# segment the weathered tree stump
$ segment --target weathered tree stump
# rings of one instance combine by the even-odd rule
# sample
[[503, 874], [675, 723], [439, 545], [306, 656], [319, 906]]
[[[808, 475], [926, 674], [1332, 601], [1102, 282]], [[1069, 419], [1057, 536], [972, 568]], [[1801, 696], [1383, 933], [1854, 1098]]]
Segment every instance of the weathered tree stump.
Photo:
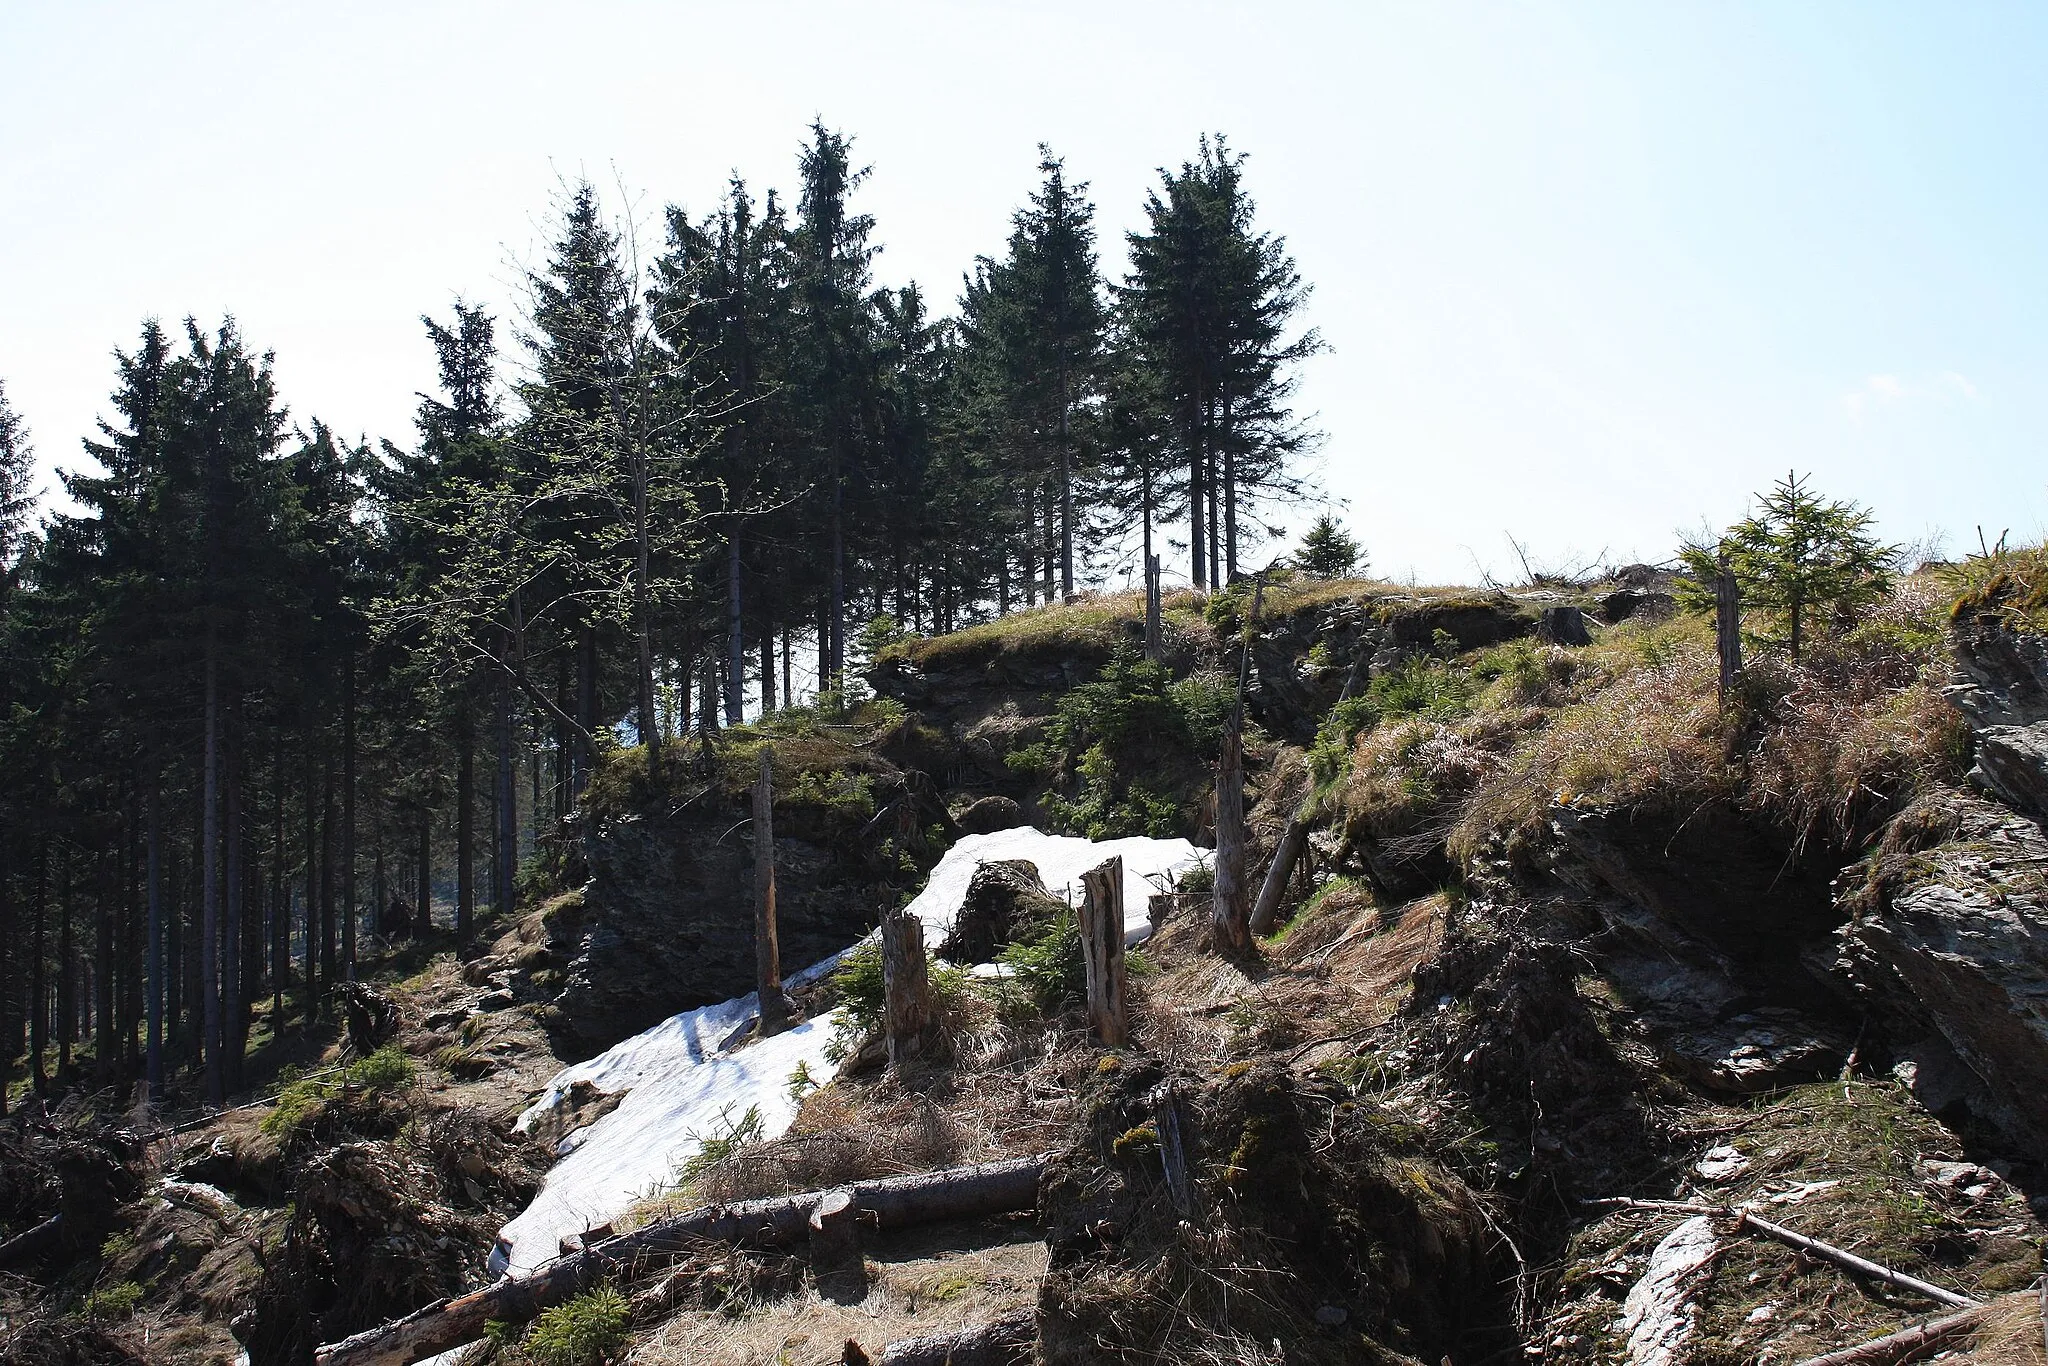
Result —
[[819, 1199], [808, 1220], [808, 1243], [814, 1278], [821, 1291], [841, 1300], [859, 1300], [866, 1295], [866, 1276], [860, 1237], [859, 1210], [851, 1190], [828, 1191]]
[[885, 997], [884, 1025], [890, 1063], [898, 1067], [920, 1052], [932, 1021], [928, 967], [920, 921], [902, 908], [886, 913], [881, 924], [882, 954]]
[[1216, 781], [1216, 839], [1212, 900], [1212, 941], [1218, 952], [1237, 954], [1250, 950], [1250, 940], [1243, 885], [1245, 842], [1241, 732], [1241, 717], [1234, 713], [1225, 727]]
[[1153, 554], [1146, 557], [1144, 653], [1146, 659], [1156, 662], [1161, 659], [1163, 652], [1161, 613], [1161, 565], [1159, 555]]
[[1582, 647], [1592, 644], [1592, 638], [1585, 622], [1583, 611], [1577, 606], [1562, 605], [1543, 608], [1537, 629], [1538, 636], [1552, 644], [1567, 647]]
[[1200, 1212], [1199, 1193], [1192, 1180], [1187, 1158], [1186, 1126], [1181, 1084], [1169, 1080], [1155, 1089], [1151, 1098], [1165, 1180], [1177, 1211], [1183, 1220], [1195, 1220]]
[[1741, 640], [1741, 603], [1740, 586], [1731, 568], [1728, 554], [1725, 548], [1720, 553], [1715, 583], [1716, 603], [1716, 635], [1720, 669], [1719, 676], [1720, 697], [1724, 705], [1738, 682], [1743, 666]]
[[760, 1032], [765, 1037], [782, 1032], [788, 1025], [788, 1015], [779, 971], [773, 819], [772, 746], [764, 742], [761, 747], [759, 772], [753, 794], [754, 865], [756, 898], [755, 935]]
[[1119, 855], [1082, 874], [1084, 896], [1078, 911], [1081, 944], [1086, 978], [1086, 998], [1091, 1024], [1099, 1040], [1110, 1047], [1122, 1047], [1129, 1041], [1125, 995], [1126, 979], [1124, 945], [1124, 867]]

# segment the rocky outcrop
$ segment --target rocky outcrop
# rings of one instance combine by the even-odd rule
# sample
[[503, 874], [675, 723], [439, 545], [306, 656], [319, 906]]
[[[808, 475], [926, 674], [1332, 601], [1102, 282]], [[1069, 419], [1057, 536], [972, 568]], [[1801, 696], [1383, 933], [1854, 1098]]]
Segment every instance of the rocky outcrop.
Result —
[[1843, 901], [1854, 915], [1840, 930], [1838, 964], [1898, 1045], [1907, 1075], [1932, 1110], [1959, 1103], [2035, 1152], [2048, 1145], [2048, 839], [2035, 821], [1968, 794], [1945, 792], [1925, 797], [1899, 816]]
[[[564, 1055], [587, 1056], [682, 1010], [739, 996], [755, 986], [753, 848], [746, 791], [672, 772], [669, 792], [636, 795], [631, 804], [598, 802], [585, 814], [582, 847], [591, 877], [577, 910], [548, 918], [552, 956], [564, 962], [565, 983], [546, 1016]], [[784, 973], [817, 962], [864, 935], [936, 851], [927, 846], [930, 830], [952, 824], [928, 778], [893, 766], [867, 750], [828, 751], [819, 743], [790, 743], [778, 754], [775, 805], [778, 940]]]
[[1959, 624], [1954, 637], [1959, 676], [1946, 695], [1976, 733], [1976, 763], [1969, 774], [1972, 783], [2015, 809], [2037, 819], [2048, 818], [2048, 639], [2029, 631], [2016, 630], [1996, 615], [1982, 615]]
[[939, 957], [957, 964], [973, 964], [991, 961], [1002, 946], [1038, 936], [1066, 911], [1066, 905], [1046, 890], [1036, 865], [1028, 860], [998, 860], [982, 864], [972, 876], [954, 924], [936, 951]]
[[1583, 810], [1561, 805], [1553, 810], [1551, 828], [1561, 844], [1554, 871], [1590, 897], [1613, 937], [1602, 957], [1604, 972], [1655, 1037], [1663, 1065], [1697, 1086], [1726, 1092], [1756, 1093], [1830, 1074], [1841, 1066], [1853, 1042], [1824, 971], [1839, 913], [1832, 900], [1826, 859], [1798, 855], [1773, 829], [1731, 808], [1714, 804], [1680, 817], [1643, 810]]

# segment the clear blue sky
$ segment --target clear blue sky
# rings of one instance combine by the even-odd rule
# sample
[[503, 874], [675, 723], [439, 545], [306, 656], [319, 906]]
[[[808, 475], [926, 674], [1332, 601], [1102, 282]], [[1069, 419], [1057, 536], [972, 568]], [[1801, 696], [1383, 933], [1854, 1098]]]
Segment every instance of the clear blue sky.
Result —
[[559, 174], [621, 175], [647, 199], [708, 207], [729, 171], [787, 187], [803, 128], [815, 113], [856, 136], [888, 281], [916, 280], [947, 302], [974, 253], [997, 250], [1045, 139], [1094, 187], [1111, 270], [1155, 168], [1192, 155], [1199, 132], [1222, 129], [1246, 153], [1263, 225], [1286, 234], [1315, 293], [1309, 315], [1335, 349], [1310, 364], [1301, 397], [1329, 433], [1322, 478], [1383, 572], [1447, 581], [1510, 568], [1509, 531], [1544, 558], [1669, 555], [1678, 528], [1739, 517], [1749, 494], [1791, 466], [1875, 507], [1895, 540], [1945, 528], [1958, 550], [1980, 524], [2038, 538], [2048, 514], [2038, 435], [2048, 421], [2048, 229], [2041, 150], [2048, 139], [2048, 7], [1986, 4], [972, 4], [45, 4], [0, 0], [0, 373], [47, 461], [72, 466], [112, 383], [111, 354], [146, 316], [236, 314], [251, 342], [273, 350], [293, 416], [401, 441], [433, 369], [417, 318], [461, 293], [503, 306]]

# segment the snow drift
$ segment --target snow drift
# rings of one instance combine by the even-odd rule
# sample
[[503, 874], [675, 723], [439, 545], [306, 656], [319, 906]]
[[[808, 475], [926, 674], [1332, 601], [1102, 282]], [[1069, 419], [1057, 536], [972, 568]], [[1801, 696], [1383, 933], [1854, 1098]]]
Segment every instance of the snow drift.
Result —
[[[638, 1199], [671, 1184], [674, 1169], [751, 1107], [758, 1111], [764, 1138], [785, 1132], [798, 1109], [789, 1084], [800, 1065], [821, 1084], [837, 1070], [826, 1058], [836, 1012], [805, 1022], [774, 1038], [727, 1048], [758, 1013], [758, 997], [752, 994], [680, 1013], [559, 1074], [515, 1126], [523, 1133], [562, 1102], [577, 1081], [626, 1095], [612, 1113], [565, 1136], [557, 1146], [558, 1161], [532, 1205], [504, 1227], [490, 1259], [493, 1271], [523, 1273], [557, 1256], [560, 1239], [612, 1220]], [[1188, 840], [1135, 838], [1096, 842], [1020, 828], [965, 837], [944, 855], [909, 908], [924, 924], [928, 943], [937, 943], [956, 917], [973, 874], [985, 862], [1023, 858], [1035, 863], [1048, 890], [1072, 903], [1080, 897], [1080, 874], [1114, 855], [1124, 858], [1127, 938], [1134, 943], [1148, 933], [1147, 900], [1200, 857]], [[797, 987], [829, 973], [853, 946], [788, 978]]]

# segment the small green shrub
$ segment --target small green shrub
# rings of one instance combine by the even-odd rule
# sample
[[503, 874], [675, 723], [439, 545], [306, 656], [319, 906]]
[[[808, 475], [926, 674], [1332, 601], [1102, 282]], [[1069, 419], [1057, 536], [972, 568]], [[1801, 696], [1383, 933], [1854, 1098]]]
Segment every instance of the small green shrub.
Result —
[[414, 1064], [396, 1045], [387, 1045], [372, 1054], [347, 1065], [339, 1074], [292, 1079], [277, 1095], [274, 1108], [260, 1123], [261, 1132], [286, 1139], [318, 1115], [327, 1103], [348, 1089], [375, 1097], [409, 1086], [414, 1076]]
[[[827, 982], [834, 1001], [842, 1010], [826, 1055], [835, 1063], [849, 1057], [869, 1036], [882, 1029], [887, 1003], [880, 942], [869, 940], [852, 949]], [[928, 982], [935, 1011], [941, 1017], [956, 1013], [973, 986], [969, 970], [941, 963], [927, 955]]]
[[791, 1100], [800, 1104], [807, 1095], [820, 1088], [820, 1084], [813, 1075], [807, 1060], [800, 1060], [791, 1074], [786, 1088]]
[[521, 1344], [521, 1353], [538, 1366], [601, 1366], [626, 1344], [630, 1307], [626, 1297], [614, 1288], [606, 1285], [544, 1312], [534, 1322]]
[[676, 1165], [674, 1172], [676, 1187], [687, 1188], [706, 1172], [726, 1162], [744, 1149], [760, 1142], [766, 1130], [758, 1105], [750, 1105], [737, 1119], [732, 1118], [732, 1106], [722, 1108], [710, 1133], [691, 1132], [686, 1136], [699, 1144], [696, 1151]]
[[998, 957], [1039, 1011], [1051, 1014], [1085, 998], [1086, 976], [1077, 917], [1062, 914], [1044, 934], [1036, 940], [1008, 945]]
[[145, 1293], [143, 1286], [133, 1281], [122, 1281], [94, 1289], [86, 1295], [80, 1306], [80, 1314], [89, 1319], [107, 1319], [127, 1317], [132, 1314]]

